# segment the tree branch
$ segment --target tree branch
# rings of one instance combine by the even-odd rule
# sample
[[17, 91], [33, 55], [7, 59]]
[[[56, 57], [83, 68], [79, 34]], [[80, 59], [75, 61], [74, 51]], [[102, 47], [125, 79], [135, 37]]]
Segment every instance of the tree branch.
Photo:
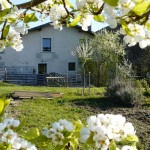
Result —
[[69, 17], [69, 12], [66, 6], [65, 0], [62, 0], [63, 4], [64, 7]]
[[7, 23], [7, 20], [5, 20], [2, 30], [1, 39], [0, 37], [1, 40], [4, 39], [4, 30]]
[[17, 5], [18, 8], [23, 9], [30, 9], [32, 7], [37, 6], [37, 5], [42, 3], [46, 1], [47, 0], [32, 0], [32, 1], [20, 4]]
[[103, 2], [103, 4], [97, 12], [93, 12], [93, 11], [91, 12], [95, 15], [97, 15], [101, 14], [104, 7], [105, 2], [104, 4]]
[[11, 2], [9, 1], [11, 0], [6, 0], [12, 5], [14, 4]]
[[[128, 17], [131, 17], [131, 21], [134, 22], [136, 22], [144, 18], [145, 17], [147, 21], [150, 15], [150, 10], [148, 11], [142, 15], [140, 16], [139, 16], [134, 13], [132, 13], [134, 14]], [[131, 22], [127, 21], [126, 21], [127, 24]], [[144, 21], [143, 23], [145, 23]]]

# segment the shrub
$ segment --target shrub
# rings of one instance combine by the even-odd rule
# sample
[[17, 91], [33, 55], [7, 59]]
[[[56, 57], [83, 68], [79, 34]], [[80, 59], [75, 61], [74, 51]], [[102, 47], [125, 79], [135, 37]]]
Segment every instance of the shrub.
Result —
[[144, 94], [146, 97], [150, 97], [150, 89], [146, 89], [148, 90], [145, 90]]
[[148, 82], [144, 79], [140, 80], [136, 80], [135, 83], [136, 86], [143, 89], [144, 93], [145, 96], [149, 97], [150, 95], [150, 91]]
[[106, 96], [108, 96], [109, 97], [117, 100], [123, 102], [123, 104], [127, 105], [128, 106], [139, 106], [143, 103], [142, 102], [144, 99], [143, 93], [141, 88], [136, 87], [132, 80], [128, 79], [127, 79], [116, 77], [110, 84], [107, 88], [106, 91]]

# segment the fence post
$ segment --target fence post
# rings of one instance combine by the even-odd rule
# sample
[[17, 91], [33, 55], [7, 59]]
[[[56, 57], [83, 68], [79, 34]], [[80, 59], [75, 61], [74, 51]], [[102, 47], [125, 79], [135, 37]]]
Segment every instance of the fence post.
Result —
[[4, 72], [5, 72], [4, 77], [4, 81], [7, 81], [7, 69], [5, 67]]
[[67, 74], [67, 86], [68, 88], [69, 77], [68, 76], [68, 72]]
[[91, 80], [91, 72], [89, 72], [89, 94], [90, 92], [90, 87], [91, 85], [90, 86], [91, 82], [90, 84]]

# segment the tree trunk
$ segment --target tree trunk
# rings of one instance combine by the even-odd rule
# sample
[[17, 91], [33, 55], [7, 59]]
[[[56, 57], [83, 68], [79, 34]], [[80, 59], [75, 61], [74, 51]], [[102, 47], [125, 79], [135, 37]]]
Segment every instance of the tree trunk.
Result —
[[97, 83], [97, 87], [100, 87], [101, 81], [100, 82], [101, 78], [101, 73], [102, 65], [100, 64], [98, 64], [98, 74]]
[[85, 67], [84, 63], [82, 67], [83, 69], [83, 91], [82, 93], [84, 96], [85, 92]]

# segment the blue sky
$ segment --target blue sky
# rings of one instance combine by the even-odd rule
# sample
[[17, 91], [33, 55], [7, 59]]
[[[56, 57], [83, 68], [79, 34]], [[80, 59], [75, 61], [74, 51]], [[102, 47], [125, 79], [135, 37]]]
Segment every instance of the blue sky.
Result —
[[[100, 29], [105, 26], [107, 25], [103, 23], [98, 23], [94, 21], [92, 24], [92, 31], [96, 31]], [[23, 2], [31, 1], [29, 0], [9, 0], [16, 4], [25, 3]], [[42, 24], [46, 23], [44, 22], [39, 22], [39, 21], [35, 23], [31, 23], [30, 26], [32, 27]], [[74, 4], [75, 4], [75, 0], [69, 0]], [[47, 20], [46, 22], [48, 22]]]

